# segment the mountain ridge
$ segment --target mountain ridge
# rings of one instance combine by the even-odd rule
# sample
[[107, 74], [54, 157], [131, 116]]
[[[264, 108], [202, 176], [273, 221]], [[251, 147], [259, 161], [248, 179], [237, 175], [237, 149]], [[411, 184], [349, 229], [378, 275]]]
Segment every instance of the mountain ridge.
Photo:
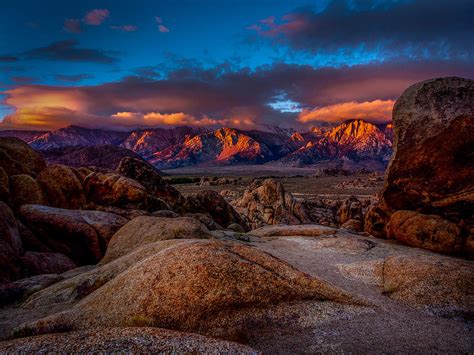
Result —
[[391, 124], [383, 125], [376, 125], [361, 119], [352, 119], [331, 127], [314, 127], [304, 131], [275, 127], [271, 128], [246, 130], [236, 128], [222, 127], [216, 129], [187, 126], [181, 126], [170, 128], [155, 128], [139, 129], [128, 132], [86, 128], [74, 125], [48, 132], [22, 135], [21, 131], [10, 131], [10, 134], [18, 136], [26, 141], [35, 149], [41, 151], [71, 147], [114, 146], [130, 150], [161, 169], [167, 169], [204, 164], [211, 165], [256, 164], [275, 163], [302, 166], [315, 164], [324, 160], [346, 159], [354, 161], [373, 160], [386, 164], [390, 157], [392, 149], [392, 135]]

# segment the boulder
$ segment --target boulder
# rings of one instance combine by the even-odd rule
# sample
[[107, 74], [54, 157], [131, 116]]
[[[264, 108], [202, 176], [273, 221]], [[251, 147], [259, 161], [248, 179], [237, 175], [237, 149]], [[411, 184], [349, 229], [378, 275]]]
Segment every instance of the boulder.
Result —
[[143, 186], [149, 194], [163, 200], [174, 209], [178, 209], [185, 201], [185, 199], [180, 192], [166, 182], [159, 174], [158, 170], [148, 163], [144, 161], [129, 157], [125, 157], [121, 161], [117, 169], [118, 173], [126, 177], [136, 180]]
[[[202, 206], [203, 210], [210, 215], [215, 222], [222, 227], [226, 227], [231, 224], [235, 223], [239, 224], [245, 228], [243, 229], [249, 230], [248, 224], [246, 222], [235, 210], [218, 192], [211, 190], [207, 190], [198, 193], [193, 196], [187, 197], [196, 199], [198, 205]], [[200, 212], [199, 210], [194, 212]]]
[[38, 205], [23, 205], [19, 211], [27, 226], [34, 230], [37, 237], [54, 252], [57, 252], [65, 255], [72, 259], [77, 265], [83, 265], [96, 263], [101, 259], [105, 252], [108, 243], [113, 234], [129, 220], [114, 214], [100, 211], [82, 210], [72, 210], [62, 209]]
[[417, 210], [424, 213], [431, 213], [437, 210], [441, 213], [456, 214], [459, 219], [473, 214], [474, 192], [473, 186], [474, 176], [471, 156], [473, 152], [474, 140], [474, 80], [451, 77], [424, 81], [408, 88], [396, 102], [393, 112], [393, 123], [395, 136], [393, 157], [387, 171], [386, 185], [383, 192], [383, 197], [388, 206], [397, 210]]
[[81, 183], [74, 172], [73, 169], [63, 165], [50, 165], [38, 175], [37, 180], [44, 191], [51, 206], [60, 208], [75, 209], [80, 209], [84, 207], [86, 203], [86, 201]]
[[341, 224], [340, 228], [356, 233], [360, 232], [362, 229], [362, 221], [358, 219], [349, 219], [347, 220]]
[[473, 302], [474, 278], [474, 266], [472, 262], [460, 259], [450, 258], [438, 255], [418, 255], [414, 256], [404, 255], [387, 257], [383, 265], [383, 286], [385, 295], [414, 307], [422, 309], [429, 309], [431, 314], [436, 314], [446, 317], [454, 317], [472, 321], [474, 314]]
[[387, 226], [387, 235], [389, 239], [394, 239], [403, 244], [411, 246], [425, 249], [440, 253], [449, 254], [458, 254], [462, 249], [463, 245], [463, 241], [460, 228], [455, 224], [436, 215], [427, 215], [412, 211], [402, 210], [393, 213]]
[[88, 200], [100, 205], [118, 207], [126, 209], [147, 209], [147, 193], [144, 187], [136, 181], [129, 178], [124, 177], [119, 174], [113, 173], [91, 173], [84, 179], [84, 189]]
[[259, 237], [278, 237], [282, 236], [289, 237], [293, 236], [304, 237], [320, 237], [324, 236], [333, 235], [337, 232], [337, 229], [332, 228], [324, 226], [318, 225], [304, 224], [306, 225], [284, 225], [266, 226], [256, 229], [251, 232], [251, 235]]
[[43, 157], [39, 153], [35, 151], [25, 142], [15, 137], [0, 137], [0, 166], [5, 170], [8, 175], [25, 174], [35, 176], [41, 172], [42, 170], [46, 168], [46, 163]]
[[12, 202], [17, 210], [21, 205], [26, 204], [46, 204], [46, 200], [42, 190], [36, 180], [29, 175], [23, 174], [10, 176], [9, 182], [11, 198]]
[[133, 327], [119, 328], [96, 329], [39, 336], [0, 342], [0, 353], [85, 353], [89, 354], [96, 353], [126, 353], [180, 354], [257, 354], [258, 352], [247, 346], [232, 342], [210, 338], [204, 336], [156, 328], [146, 327], [137, 328]]
[[106, 254], [101, 263], [106, 263], [116, 259], [142, 246], [163, 240], [176, 239], [210, 238], [210, 234], [206, 227], [196, 219], [187, 217], [173, 218], [152, 217], [142, 216], [134, 219], [127, 223], [113, 235], [108, 246]]
[[351, 219], [361, 221], [363, 220], [362, 205], [360, 201], [354, 196], [350, 196], [347, 200], [343, 201], [339, 208], [337, 213], [339, 217], [339, 223], [342, 225], [347, 221]]
[[8, 282], [21, 276], [21, 270], [19, 262], [19, 257], [22, 252], [22, 244], [19, 231], [18, 226], [12, 211], [5, 203], [0, 201], [0, 283]]
[[30, 276], [38, 275], [43, 274], [59, 274], [69, 270], [78, 267], [70, 258], [62, 254], [58, 253], [43, 252], [43, 253], [27, 251], [20, 259], [24, 270], [24, 274]]
[[308, 223], [312, 221], [306, 208], [302, 202], [295, 199], [290, 193], [286, 193], [281, 182], [273, 179], [267, 179], [262, 182], [257, 184], [256, 188], [250, 188], [245, 191], [241, 199], [235, 201], [234, 206], [247, 217], [254, 228], [267, 224], [293, 224]]
[[8, 283], [0, 284], [0, 306], [4, 306], [14, 302], [18, 302], [22, 300], [30, 295], [43, 289], [63, 279], [64, 278], [58, 275], [46, 274], [44, 275], [39, 275], [23, 279]]
[[386, 226], [390, 218], [392, 210], [388, 207], [382, 202], [378, 202], [370, 206], [369, 207], [364, 217], [364, 231], [375, 237], [385, 239], [387, 238], [386, 230]]
[[241, 334], [256, 326], [265, 324], [265, 317], [255, 314], [256, 310], [266, 309], [270, 312], [275, 305], [300, 300], [327, 300], [343, 303], [363, 304], [354, 298], [325, 281], [311, 277], [265, 252], [236, 243], [216, 241], [201, 241], [191, 240], [162, 250], [135, 264], [106, 283], [68, 310], [32, 323], [26, 324], [18, 328], [17, 334], [40, 334], [46, 332], [56, 332], [60, 329], [76, 330], [99, 326], [113, 327], [120, 326], [152, 326], [199, 333], [227, 339], [240, 339]]
[[0, 201], [3, 201], [8, 202], [9, 200], [9, 179], [7, 174], [4, 168], [0, 167]]
[[170, 210], [159, 210], [152, 213], [152, 216], [156, 217], [171, 218], [176, 218], [180, 216], [177, 213]]
[[[474, 80], [449, 77], [429, 80], [416, 84], [407, 89], [396, 102], [393, 112], [394, 142], [394, 152], [386, 173], [385, 185], [381, 194], [380, 202], [369, 210], [366, 217], [366, 231], [376, 236], [385, 237], [387, 223], [394, 212], [400, 210], [414, 211], [427, 215], [436, 215], [457, 225], [461, 230], [462, 239], [468, 238], [474, 222], [474, 171], [471, 158], [474, 145]], [[446, 235], [439, 240], [440, 234], [434, 239], [426, 235], [427, 229], [419, 237], [413, 237], [415, 226], [409, 227], [409, 219], [403, 227], [406, 231], [410, 230], [411, 238], [402, 233], [408, 243], [420, 245], [420, 238], [429, 238], [430, 250], [450, 250], [455, 253], [459, 251], [458, 247], [445, 245]], [[460, 244], [466, 247], [470, 244], [464, 240]], [[433, 244], [443, 243], [438, 247]], [[418, 223], [419, 219], [411, 220]]]

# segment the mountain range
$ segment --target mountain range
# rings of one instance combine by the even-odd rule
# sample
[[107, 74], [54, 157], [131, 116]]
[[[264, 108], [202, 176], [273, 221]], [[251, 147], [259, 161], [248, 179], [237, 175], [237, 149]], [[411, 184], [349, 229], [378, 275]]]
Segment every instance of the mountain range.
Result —
[[[166, 169], [197, 165], [270, 164], [279, 164], [293, 166], [302, 166], [315, 164], [323, 161], [342, 160], [355, 162], [373, 161], [385, 166], [390, 158], [392, 150], [392, 124], [376, 125], [360, 119], [346, 121], [333, 127], [314, 127], [307, 131], [300, 131], [270, 126], [260, 130], [244, 130], [226, 127], [215, 129], [183, 126], [172, 128], [159, 128], [143, 129], [127, 132], [71, 126], [48, 132], [14, 131], [0, 131], [0, 136], [15, 136], [26, 141], [35, 149], [41, 151], [52, 162], [70, 161], [72, 165], [84, 164], [91, 159], [98, 164], [98, 157], [104, 156], [109, 161], [114, 161], [113, 156], [136, 155], [140, 156], [160, 169]], [[96, 147], [93, 149], [83, 149], [88, 147]]]

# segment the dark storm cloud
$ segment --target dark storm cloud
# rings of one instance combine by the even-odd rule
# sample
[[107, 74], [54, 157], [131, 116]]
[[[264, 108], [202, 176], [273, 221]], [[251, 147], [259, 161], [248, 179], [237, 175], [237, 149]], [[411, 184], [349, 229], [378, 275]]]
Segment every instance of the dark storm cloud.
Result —
[[444, 58], [474, 56], [474, 48], [472, 44], [474, 36], [474, 22], [472, 18], [474, 11], [474, 0], [435, 0], [401, 1], [333, 0], [324, 11], [318, 13], [310, 8], [299, 9], [277, 20], [272, 17], [248, 27], [249, 30], [256, 31], [260, 36], [288, 44], [294, 48], [312, 51], [339, 52], [350, 51], [359, 48], [363, 50], [377, 52], [382, 56], [404, 55], [414, 57], [437, 57]]
[[117, 59], [109, 55], [106, 51], [79, 47], [79, 42], [76, 40], [65, 40], [52, 43], [47, 46], [30, 50], [24, 53], [24, 56], [29, 59], [58, 60], [80, 62], [91, 62], [108, 64], [117, 61]]
[[9, 63], [18, 61], [18, 58], [13, 56], [0, 56], [0, 63]]
[[[385, 112], [383, 119], [389, 119], [391, 101], [395, 100], [407, 87], [416, 82], [434, 77], [445, 76], [458, 76], [474, 78], [474, 64], [469, 61], [435, 61], [398, 61], [338, 68], [328, 67], [316, 69], [310, 66], [282, 64], [261, 67], [255, 70], [243, 69], [237, 71], [231, 70], [225, 65], [210, 69], [182, 69], [171, 72], [167, 78], [159, 80], [140, 77], [129, 77], [120, 81], [93, 86], [66, 87], [39, 85], [21, 86], [8, 91], [5, 103], [16, 109], [16, 113], [8, 116], [5, 122], [18, 126], [32, 124], [23, 120], [33, 116], [36, 123], [42, 117], [52, 122], [70, 123], [67, 118], [73, 111], [76, 124], [92, 126], [101, 121], [110, 126], [121, 126], [129, 119], [148, 116], [179, 123], [179, 117], [185, 117], [187, 123], [211, 118], [220, 122], [224, 120], [237, 127], [242, 123], [288, 124], [295, 125], [301, 122], [310, 122], [322, 116], [319, 111], [307, 111], [304, 120], [296, 114], [291, 115], [272, 109], [268, 104], [283, 96], [310, 110], [329, 106], [336, 113], [364, 109], [369, 117], [376, 118], [367, 111]], [[46, 96], [48, 105], [42, 112], [40, 105]], [[55, 115], [60, 114], [60, 120], [54, 120]]]

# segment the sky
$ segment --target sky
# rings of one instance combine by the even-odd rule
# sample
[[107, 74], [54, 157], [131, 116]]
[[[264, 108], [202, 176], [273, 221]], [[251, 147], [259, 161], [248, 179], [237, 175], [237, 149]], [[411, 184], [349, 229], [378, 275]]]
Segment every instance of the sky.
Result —
[[247, 129], [271, 125], [300, 128], [357, 118], [379, 123], [390, 121], [393, 104], [407, 87], [417, 82], [435, 77], [456, 76], [474, 79], [474, 0], [315, 0], [311, 1], [229, 0], [0, 0], [0, 129], [52, 130], [73, 124], [86, 127], [125, 130], [143, 127], [171, 127], [179, 125], [226, 126]]

